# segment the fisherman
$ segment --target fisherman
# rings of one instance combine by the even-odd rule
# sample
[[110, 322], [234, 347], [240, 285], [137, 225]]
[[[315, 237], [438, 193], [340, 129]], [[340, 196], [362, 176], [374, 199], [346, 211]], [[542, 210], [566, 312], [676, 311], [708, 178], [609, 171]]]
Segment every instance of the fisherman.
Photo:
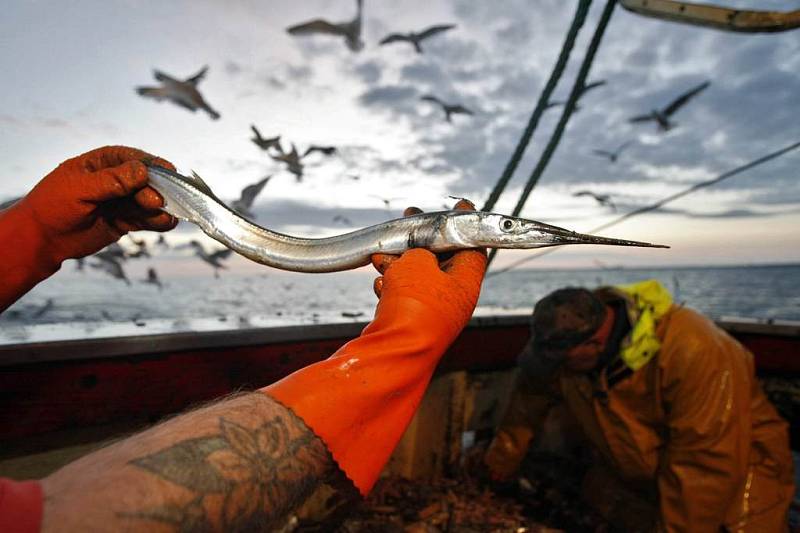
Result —
[[710, 320], [689, 308], [674, 304], [669, 293], [655, 279], [625, 286], [605, 287], [592, 291], [581, 288], [564, 288], [551, 293], [536, 304], [531, 321], [531, 338], [518, 359], [519, 372], [508, 409], [483, 459], [490, 475], [496, 481], [512, 480], [552, 407], [563, 405], [590, 446], [594, 461], [583, 482], [583, 493], [597, 511], [624, 530], [714, 532], [722, 531], [769, 532], [788, 531], [787, 512], [793, 497], [793, 467], [786, 424], [766, 398], [754, 374], [753, 355]]
[[[14, 481], [0, 478], [0, 530], [6, 533], [44, 531], [269, 531], [282, 525], [281, 521], [323, 482], [366, 496], [414, 414], [440, 357], [467, 323], [476, 304], [486, 265], [485, 250], [463, 250], [442, 261], [425, 249], [413, 249], [400, 256], [374, 255], [373, 264], [381, 274], [373, 285], [379, 300], [373, 320], [362, 332], [327, 359], [311, 365], [257, 391], [239, 394], [184, 414], [83, 457], [38, 481]], [[159, 210], [163, 199], [147, 185], [146, 159], [174, 169], [170, 164], [130, 147], [103, 147], [65, 162], [44, 178], [28, 195], [0, 213], [0, 246], [7, 251], [0, 265], [0, 312], [39, 282], [55, 273], [65, 259], [83, 257], [101, 250], [128, 232], [142, 229], [164, 231], [174, 228], [176, 220]], [[455, 208], [474, 209], [468, 202], [459, 202]]]

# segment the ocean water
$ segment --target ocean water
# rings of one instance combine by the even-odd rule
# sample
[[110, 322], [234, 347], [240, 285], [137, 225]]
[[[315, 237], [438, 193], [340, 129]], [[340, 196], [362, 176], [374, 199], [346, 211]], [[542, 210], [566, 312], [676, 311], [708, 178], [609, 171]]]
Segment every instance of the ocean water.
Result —
[[[64, 270], [38, 286], [0, 316], [0, 344], [187, 331], [202, 331], [370, 320], [377, 300], [371, 289], [375, 273], [370, 269], [334, 274], [295, 274], [266, 269], [263, 274], [244, 274], [229, 271], [216, 278], [207, 273], [177, 274], [165, 279], [163, 289], [142, 282], [144, 272], [129, 273], [130, 285], [95, 272], [78, 273], [65, 266]], [[548, 270], [519, 270], [488, 277], [484, 283], [476, 315], [530, 313], [536, 301], [553, 290], [566, 286], [592, 287], [658, 278], [673, 294], [675, 299], [716, 319], [735, 317], [766, 321], [800, 321], [800, 265], [762, 266], [637, 269]]]

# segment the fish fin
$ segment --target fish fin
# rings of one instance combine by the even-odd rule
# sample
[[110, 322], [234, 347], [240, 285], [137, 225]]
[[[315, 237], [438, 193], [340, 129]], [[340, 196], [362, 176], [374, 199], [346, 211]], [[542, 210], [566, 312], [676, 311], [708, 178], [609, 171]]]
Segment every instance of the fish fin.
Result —
[[191, 176], [184, 176], [187, 178], [200, 190], [214, 199], [220, 203], [224, 204], [214, 193], [208, 184], [193, 170], [191, 172]]

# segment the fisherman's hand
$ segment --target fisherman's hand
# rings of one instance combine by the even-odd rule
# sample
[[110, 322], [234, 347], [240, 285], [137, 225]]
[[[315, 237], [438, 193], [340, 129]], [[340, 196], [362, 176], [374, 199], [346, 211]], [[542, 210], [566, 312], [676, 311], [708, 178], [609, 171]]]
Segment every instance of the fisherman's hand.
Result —
[[[374, 284], [375, 293], [381, 300], [378, 312], [386, 300], [405, 299], [412, 299], [435, 311], [450, 327], [454, 333], [452, 341], [468, 322], [477, 303], [481, 285], [486, 269], [486, 249], [475, 249], [463, 250], [450, 254], [442, 254], [438, 256], [424, 249], [411, 249], [400, 256], [385, 254], [376, 254], [372, 256], [372, 264], [383, 275], [375, 279]], [[457, 202], [453, 209], [475, 211], [474, 205], [465, 198]], [[404, 212], [404, 216], [411, 216], [423, 212], [417, 208], [409, 207]]]
[[140, 150], [121, 146], [108, 146], [93, 150], [64, 162], [42, 179], [26, 197], [18, 203], [27, 220], [37, 228], [47, 246], [49, 258], [57, 264], [66, 259], [83, 257], [99, 251], [130, 231], [139, 230], [167, 231], [177, 224], [176, 218], [160, 210], [164, 201], [155, 190], [147, 186], [148, 180], [147, 170], [142, 161], [150, 161], [174, 170], [173, 165]]
[[261, 390], [289, 408], [321, 438], [336, 462], [363, 495], [369, 492], [411, 420], [440, 359], [468, 321], [476, 304], [486, 265], [486, 256], [484, 250], [464, 250], [440, 261], [428, 250], [412, 249], [399, 257], [375, 256], [372, 261], [383, 275], [375, 285], [380, 298], [374, 319], [357, 338], [350, 341], [329, 358], [304, 368]]

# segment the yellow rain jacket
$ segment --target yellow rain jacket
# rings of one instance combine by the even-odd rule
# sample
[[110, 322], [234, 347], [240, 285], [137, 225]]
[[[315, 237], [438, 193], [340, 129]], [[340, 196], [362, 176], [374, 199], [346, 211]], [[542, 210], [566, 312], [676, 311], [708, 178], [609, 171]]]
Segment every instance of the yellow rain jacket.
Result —
[[504, 418], [484, 459], [495, 478], [507, 478], [517, 470], [533, 437], [551, 407], [561, 402], [566, 405], [607, 467], [629, 487], [650, 498], [658, 510], [656, 519], [658, 531], [718, 532], [723, 525], [729, 531], [775, 532], [787, 530], [787, 511], [793, 496], [793, 464], [789, 448], [787, 425], [767, 399], [755, 377], [753, 355], [711, 321], [693, 310], [672, 304], [668, 294], [655, 280], [625, 287], [599, 289], [594, 292], [606, 302], [623, 299], [632, 328], [620, 347], [620, 357], [632, 373], [609, 388], [605, 369], [595, 377], [563, 368], [545, 383], [521, 374]]

